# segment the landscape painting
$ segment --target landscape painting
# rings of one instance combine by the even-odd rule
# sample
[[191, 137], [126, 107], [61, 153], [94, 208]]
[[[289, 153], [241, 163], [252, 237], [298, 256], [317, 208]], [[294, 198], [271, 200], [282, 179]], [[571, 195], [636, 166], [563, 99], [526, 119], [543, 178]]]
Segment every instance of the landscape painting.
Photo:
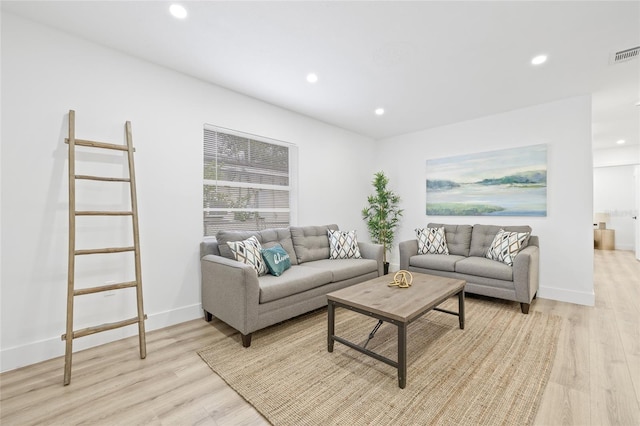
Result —
[[426, 215], [461, 216], [546, 216], [547, 186], [547, 148], [545, 144], [524, 147], [427, 160], [426, 199]]

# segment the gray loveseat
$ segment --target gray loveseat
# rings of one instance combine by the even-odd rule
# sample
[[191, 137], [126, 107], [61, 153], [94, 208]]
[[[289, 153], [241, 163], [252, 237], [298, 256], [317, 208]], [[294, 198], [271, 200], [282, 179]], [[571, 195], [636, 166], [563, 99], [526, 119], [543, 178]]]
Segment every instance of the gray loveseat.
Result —
[[[327, 305], [326, 294], [333, 291], [383, 275], [383, 246], [364, 242], [357, 242], [362, 259], [330, 259], [328, 229], [338, 230], [338, 225], [326, 225], [267, 229], [260, 231], [220, 231], [215, 237], [201, 242], [202, 306], [208, 322], [214, 316], [240, 332], [244, 348], [250, 346], [252, 332]], [[254, 235], [264, 249], [280, 244], [289, 255], [292, 266], [279, 276], [267, 275], [259, 276], [253, 267], [235, 260], [227, 243], [245, 240]]]
[[489, 259], [485, 256], [494, 238], [500, 229], [518, 232], [531, 232], [531, 228], [527, 226], [461, 225], [450, 225], [430, 223], [427, 228], [444, 228], [449, 255], [437, 254], [418, 254], [418, 240], [403, 241], [399, 244], [400, 258], [400, 268], [409, 271], [462, 279], [467, 281], [465, 292], [520, 302], [522, 313], [527, 314], [532, 300], [536, 297], [539, 283], [539, 240], [537, 236], [530, 236], [527, 245], [514, 257], [512, 267], [499, 261]]

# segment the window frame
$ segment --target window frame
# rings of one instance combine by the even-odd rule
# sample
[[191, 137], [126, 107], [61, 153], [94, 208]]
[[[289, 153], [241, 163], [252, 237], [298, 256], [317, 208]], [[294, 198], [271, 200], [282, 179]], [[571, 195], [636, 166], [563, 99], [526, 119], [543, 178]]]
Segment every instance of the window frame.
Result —
[[[292, 143], [259, 135], [249, 133], [205, 123], [203, 127], [202, 174], [202, 201], [201, 205], [203, 209], [203, 236], [208, 237], [215, 236], [216, 231], [207, 235], [207, 212], [245, 213], [280, 213], [289, 213], [289, 222], [287, 226], [297, 225], [298, 199], [298, 146]], [[264, 143], [286, 147], [288, 151], [288, 185], [263, 184], [259, 183], [236, 182], [214, 179], [205, 179], [206, 155], [207, 132], [212, 132], [224, 134]], [[288, 196], [289, 208], [274, 207], [264, 208], [205, 207], [205, 186], [222, 186], [234, 188], [261, 189], [280, 191], [288, 191]], [[224, 229], [234, 229], [233, 224], [240, 225], [235, 220], [228, 223], [233, 226]], [[259, 222], [255, 222], [255, 230], [260, 230]], [[276, 171], [272, 176], [278, 176]]]

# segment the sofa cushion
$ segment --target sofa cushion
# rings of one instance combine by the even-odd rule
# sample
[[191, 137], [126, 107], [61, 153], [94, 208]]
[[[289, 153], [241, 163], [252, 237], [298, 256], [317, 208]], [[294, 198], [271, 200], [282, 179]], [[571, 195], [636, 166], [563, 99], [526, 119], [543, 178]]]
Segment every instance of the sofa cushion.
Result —
[[303, 266], [329, 272], [332, 274], [331, 282], [337, 282], [364, 275], [373, 272], [378, 273], [378, 264], [376, 260], [368, 259], [324, 259], [303, 264]]
[[278, 244], [276, 242], [276, 245], [272, 247], [260, 250], [265, 263], [271, 275], [278, 276], [282, 275], [282, 273], [291, 267], [290, 255]]
[[247, 240], [249, 237], [254, 236], [261, 242], [260, 232], [256, 231], [252, 231], [222, 230], [217, 232], [216, 237], [218, 244], [218, 248], [222, 256], [230, 259], [235, 260], [235, 258], [228, 245], [228, 242], [240, 241]]
[[362, 258], [359, 249], [355, 230], [351, 231], [327, 230], [328, 234], [330, 253], [329, 259], [352, 259], [350, 258], [358, 259]]
[[438, 254], [449, 255], [448, 249], [445, 236], [445, 231], [444, 227], [433, 228], [427, 227], [429, 228], [419, 228], [415, 230], [416, 232], [418, 244], [418, 254]]
[[258, 240], [255, 236], [251, 236], [247, 240], [241, 241], [231, 241], [227, 243], [228, 246], [233, 255], [235, 260], [251, 266], [257, 271], [258, 276], [264, 275], [268, 273], [268, 269], [262, 257], [261, 246]]
[[469, 252], [472, 238], [472, 225], [454, 225], [433, 223], [429, 223], [428, 227], [445, 227], [445, 236], [449, 253], [450, 254], [464, 256], [469, 256]]
[[421, 268], [432, 269], [453, 272], [455, 271], [455, 263], [465, 258], [464, 256], [454, 255], [445, 256], [432, 254], [425, 254], [423, 255], [415, 255], [409, 258], [409, 266]]
[[[502, 229], [506, 231], [525, 232], [531, 233], [531, 226], [508, 226], [486, 225], [475, 224], [473, 227], [469, 256], [474, 256], [485, 257], [486, 254], [496, 234]], [[522, 249], [528, 245], [528, 238], [524, 243]]]
[[298, 264], [311, 261], [325, 259], [329, 259], [329, 242], [327, 234], [327, 229], [338, 230], [338, 226], [334, 224], [333, 225], [296, 227], [294, 226], [290, 227], [293, 244]]
[[289, 254], [291, 263], [293, 265], [297, 264], [297, 260], [294, 248], [290, 230], [289, 228], [271, 228], [260, 231], [261, 243], [263, 248], [268, 248], [279, 245]]
[[476, 257], [472, 256], [456, 262], [455, 267], [455, 272], [465, 274], [507, 281], [513, 281], [513, 268], [503, 263], [482, 257]]
[[496, 235], [486, 254], [486, 258], [502, 262], [510, 266], [513, 266], [513, 260], [523, 246], [523, 245], [530, 235], [528, 232], [512, 232], [501, 230]]
[[259, 303], [264, 303], [276, 300], [312, 289], [330, 283], [332, 278], [332, 272], [314, 268], [310, 268], [300, 265], [294, 265], [286, 273], [278, 277], [271, 275], [267, 275], [259, 277], [259, 285], [260, 289], [259, 296]]

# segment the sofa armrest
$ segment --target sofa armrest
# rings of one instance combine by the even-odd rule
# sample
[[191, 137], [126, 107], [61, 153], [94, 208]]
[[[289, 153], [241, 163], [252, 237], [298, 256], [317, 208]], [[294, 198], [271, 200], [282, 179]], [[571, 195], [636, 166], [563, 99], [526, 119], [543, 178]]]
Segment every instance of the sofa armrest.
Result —
[[201, 269], [202, 275], [201, 279], [202, 305], [203, 309], [244, 334], [248, 334], [254, 331], [257, 323], [257, 309], [259, 302], [259, 286], [257, 273], [253, 267], [240, 262], [215, 255], [207, 255], [201, 258]]
[[361, 256], [366, 259], [372, 259], [378, 261], [378, 276], [384, 275], [383, 256], [383, 246], [379, 244], [375, 244], [367, 242], [358, 242], [358, 246], [360, 251]]
[[535, 246], [529, 245], [520, 251], [515, 257], [513, 267], [513, 273], [516, 298], [520, 303], [529, 303], [537, 292], [539, 285], [539, 248]]
[[399, 243], [400, 264], [399, 266], [401, 270], [408, 270], [409, 266], [409, 261], [410, 257], [418, 254], [418, 245], [417, 240], [408, 240]]

